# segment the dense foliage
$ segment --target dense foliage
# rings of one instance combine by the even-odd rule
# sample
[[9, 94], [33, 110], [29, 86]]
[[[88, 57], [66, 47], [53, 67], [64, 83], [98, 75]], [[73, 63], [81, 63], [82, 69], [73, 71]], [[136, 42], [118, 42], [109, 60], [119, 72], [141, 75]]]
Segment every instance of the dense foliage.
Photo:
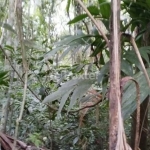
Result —
[[[108, 98], [109, 78], [109, 62], [110, 56], [106, 43], [84, 11], [80, 7], [77, 3], [71, 0], [65, 1], [56, 0], [51, 2], [47, 0], [33, 2], [35, 1], [23, 1], [23, 15], [22, 13], [24, 44], [29, 69], [28, 74], [27, 88], [23, 116], [19, 126], [18, 135], [19, 139], [35, 145], [39, 147], [67, 150], [71, 149], [76, 150], [80, 149], [87, 150], [101, 150], [108, 149], [108, 108], [109, 102]], [[1, 90], [0, 95], [1, 100], [0, 102], [1, 110], [8, 109], [6, 128], [6, 133], [13, 136], [15, 135], [16, 120], [19, 116], [22, 103], [24, 88], [24, 75], [21, 45], [18, 34], [17, 19], [15, 15], [11, 16], [11, 10], [14, 14], [13, 5], [10, 1], [1, 2], [0, 11], [0, 31], [1, 41], [0, 62], [0, 86]], [[134, 35], [142, 57], [147, 68], [149, 68], [150, 60], [149, 61], [150, 47], [149, 39], [150, 35], [150, 2], [147, 0], [138, 0], [134, 1], [128, 0], [123, 0], [121, 4], [121, 32]], [[149, 89], [145, 77], [142, 73], [142, 69], [128, 38], [122, 36], [121, 41], [121, 76], [132, 76], [139, 83], [142, 103], [149, 94]], [[92, 2], [90, 0], [84, 2], [88, 10], [97, 21], [106, 34], [110, 39], [109, 26], [110, 26], [111, 6], [110, 2], [106, 0], [100, 0]], [[124, 87], [122, 102], [122, 115], [125, 121], [125, 127], [128, 140], [131, 138], [131, 115], [136, 109], [136, 86], [131, 82]], [[1, 115], [1, 123], [4, 115], [2, 110]], [[67, 7], [59, 13], [58, 10]], [[150, 74], [150, 69], [147, 69], [149, 76]], [[87, 108], [80, 110], [83, 107]]]

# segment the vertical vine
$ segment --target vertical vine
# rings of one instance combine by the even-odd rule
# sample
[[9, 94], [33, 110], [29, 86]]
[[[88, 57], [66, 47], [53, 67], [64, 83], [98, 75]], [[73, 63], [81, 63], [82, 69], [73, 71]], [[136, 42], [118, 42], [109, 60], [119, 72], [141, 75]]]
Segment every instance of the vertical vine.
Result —
[[18, 32], [18, 36], [20, 43], [21, 47], [22, 61], [23, 65], [24, 79], [24, 87], [23, 98], [20, 110], [20, 112], [19, 116], [16, 121], [15, 137], [15, 138], [13, 150], [15, 150], [16, 145], [16, 141], [18, 132], [19, 124], [22, 118], [23, 114], [24, 108], [26, 97], [27, 86], [28, 72], [28, 65], [27, 61], [25, 48], [24, 43], [23, 27], [22, 18], [22, 0], [16, 0], [16, 12], [17, 20]]

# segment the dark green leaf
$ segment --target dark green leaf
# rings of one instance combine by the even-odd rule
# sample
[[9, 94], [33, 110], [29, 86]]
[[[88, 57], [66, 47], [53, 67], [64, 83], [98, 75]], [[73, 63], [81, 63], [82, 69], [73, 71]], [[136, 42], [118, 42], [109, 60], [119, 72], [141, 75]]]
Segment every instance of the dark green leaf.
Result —
[[68, 24], [72, 24], [80, 21], [87, 17], [87, 14], [82, 14], [80, 15], [75, 17], [75, 18], [68, 22]]
[[132, 66], [128, 61], [124, 60], [122, 60], [121, 63], [121, 71], [123, 71], [126, 75], [131, 76], [133, 75], [133, 71]]
[[99, 9], [95, 6], [90, 6], [87, 8], [92, 15], [99, 15], [100, 14]]
[[98, 0], [99, 2], [100, 8], [100, 12], [102, 16], [102, 18], [109, 19], [111, 12], [110, 2], [109, 2], [105, 0]]

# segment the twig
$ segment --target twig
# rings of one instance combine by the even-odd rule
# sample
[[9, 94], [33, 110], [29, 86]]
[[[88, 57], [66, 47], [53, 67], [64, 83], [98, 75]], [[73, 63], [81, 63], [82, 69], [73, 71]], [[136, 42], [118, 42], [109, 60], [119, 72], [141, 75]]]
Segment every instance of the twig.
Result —
[[99, 104], [102, 100], [101, 98], [99, 101], [92, 105], [86, 106], [77, 110], [73, 111], [70, 111], [71, 113], [78, 112], [86, 108], [89, 108], [94, 107]]

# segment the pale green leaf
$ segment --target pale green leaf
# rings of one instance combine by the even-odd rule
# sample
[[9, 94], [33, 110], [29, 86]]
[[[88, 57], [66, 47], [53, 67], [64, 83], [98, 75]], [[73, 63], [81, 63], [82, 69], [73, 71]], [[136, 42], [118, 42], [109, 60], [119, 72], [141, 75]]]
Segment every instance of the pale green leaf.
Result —
[[93, 78], [93, 80], [87, 79], [82, 79], [84, 80], [80, 81], [74, 91], [72, 96], [71, 97], [70, 103], [68, 109], [68, 111], [70, 111], [77, 101], [78, 100], [80, 100], [87, 91], [95, 81]]
[[59, 109], [57, 113], [58, 118], [59, 117], [62, 109], [64, 106], [70, 94], [73, 90], [73, 87], [72, 89], [65, 93], [62, 97], [60, 101], [60, 104]]
[[76, 144], [78, 142], [79, 138], [79, 136], [78, 136], [73, 140], [73, 144]]
[[54, 92], [46, 97], [45, 98], [42, 103], [47, 103], [51, 102], [55, 100], [59, 100], [62, 96], [63, 95], [65, 94], [66, 90], [60, 90], [60, 88], [55, 92]]

